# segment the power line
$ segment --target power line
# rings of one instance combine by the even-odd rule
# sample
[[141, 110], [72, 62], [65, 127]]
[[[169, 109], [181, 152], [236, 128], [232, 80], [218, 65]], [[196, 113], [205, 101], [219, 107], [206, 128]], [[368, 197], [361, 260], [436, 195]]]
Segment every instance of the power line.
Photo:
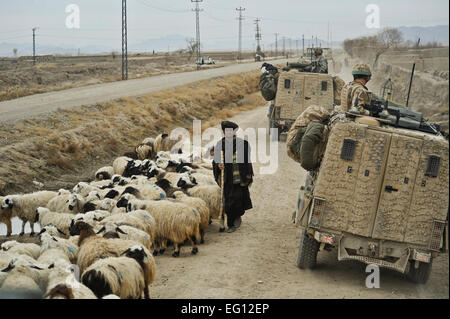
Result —
[[162, 11], [166, 12], [175, 13], [186, 13], [190, 11], [188, 10], [183, 10], [171, 9], [163, 8], [150, 4], [147, 2], [143, 0], [139, 0], [137, 1], [144, 5], [151, 8]]
[[128, 63], [127, 32], [127, 7], [126, 0], [122, 0], [122, 80], [128, 80]]
[[203, 0], [191, 0], [191, 2], [196, 4], [196, 8], [192, 11], [195, 11], [196, 13], [196, 37], [197, 49], [196, 47], [197, 55], [197, 70], [201, 68], [200, 67], [199, 61], [201, 53], [200, 46], [200, 23], [199, 12], [204, 10], [202, 10], [199, 6], [199, 3], [203, 2]]
[[239, 11], [239, 19], [238, 17], [239, 23], [239, 36], [238, 53], [238, 62], [242, 61], [241, 60], [242, 42], [242, 22], [244, 19], [242, 13], [244, 10], [245, 12], [245, 8], [240, 7], [235, 9], [238, 11]]

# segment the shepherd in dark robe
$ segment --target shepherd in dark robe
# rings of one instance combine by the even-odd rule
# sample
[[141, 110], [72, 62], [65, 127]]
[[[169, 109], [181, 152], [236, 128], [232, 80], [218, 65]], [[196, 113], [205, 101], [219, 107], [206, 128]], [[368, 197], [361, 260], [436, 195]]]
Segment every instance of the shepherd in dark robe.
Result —
[[[253, 208], [249, 191], [249, 186], [253, 181], [253, 169], [250, 154], [250, 147], [248, 142], [236, 136], [238, 125], [232, 122], [226, 121], [222, 121], [221, 126], [225, 136], [215, 145], [214, 150], [213, 170], [215, 179], [219, 186], [221, 185], [221, 170], [224, 169], [224, 212], [227, 217], [228, 232], [233, 232], [241, 225], [241, 216], [243, 216], [246, 210]], [[224, 151], [224, 156], [225, 164], [222, 160], [222, 151]]]

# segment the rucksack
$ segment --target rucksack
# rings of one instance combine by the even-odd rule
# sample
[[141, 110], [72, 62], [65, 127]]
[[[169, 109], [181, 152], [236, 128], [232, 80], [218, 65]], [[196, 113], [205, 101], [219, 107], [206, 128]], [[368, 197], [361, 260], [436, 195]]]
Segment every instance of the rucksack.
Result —
[[301, 164], [304, 169], [309, 170], [315, 170], [320, 164], [321, 151], [323, 152], [326, 141], [326, 134], [325, 129], [331, 114], [329, 111], [322, 107], [316, 105], [312, 105], [305, 110], [295, 121], [288, 133], [286, 143], [288, 156], [297, 162]]
[[275, 99], [277, 91], [277, 85], [278, 80], [276, 75], [271, 72], [264, 72], [260, 77], [259, 84], [259, 88], [263, 97], [266, 101], [271, 101]]

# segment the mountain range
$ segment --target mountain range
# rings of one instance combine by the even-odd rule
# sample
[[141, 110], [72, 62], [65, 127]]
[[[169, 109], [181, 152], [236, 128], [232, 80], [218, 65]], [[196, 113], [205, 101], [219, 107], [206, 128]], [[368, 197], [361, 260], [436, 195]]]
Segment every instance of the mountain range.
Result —
[[[173, 51], [187, 48], [187, 39], [193, 38], [191, 36], [176, 34], [153, 39], [149, 39], [138, 43], [129, 43], [128, 48], [129, 52], [152, 52], [153, 50], [161, 52]], [[404, 26], [396, 28], [403, 33], [404, 41], [410, 40], [416, 42], [419, 37], [422, 45], [431, 42], [437, 42], [448, 46], [449, 42], [449, 25], [440, 25], [431, 27]], [[39, 45], [38, 42], [36, 51], [38, 55], [53, 54], [73, 55], [82, 54], [86, 54], [109, 53], [113, 51], [121, 52], [121, 48], [116, 48], [109, 46], [99, 44], [79, 47], [71, 46], [45, 45]], [[14, 48], [18, 49], [18, 55], [32, 55], [32, 43], [14, 43], [4, 42], [0, 44], [0, 56], [12, 57]], [[211, 40], [202, 42], [202, 50], [213, 51], [236, 50], [237, 46], [237, 39], [233, 40]], [[285, 46], [288, 50], [290, 46], [295, 52], [296, 48], [297, 40], [299, 44], [299, 49], [302, 49], [302, 39], [298, 38], [292, 39], [286, 38]], [[253, 50], [255, 45], [253, 40], [243, 43], [243, 50]], [[266, 51], [271, 50], [275, 50], [275, 43], [265, 43], [262, 48]], [[283, 40], [279, 37], [278, 44], [278, 50], [282, 52], [283, 44]], [[334, 40], [331, 44], [332, 47], [339, 47], [342, 43]], [[327, 41], [316, 39], [323, 47], [327, 45]], [[305, 39], [305, 46], [310, 46], [310, 39]]]

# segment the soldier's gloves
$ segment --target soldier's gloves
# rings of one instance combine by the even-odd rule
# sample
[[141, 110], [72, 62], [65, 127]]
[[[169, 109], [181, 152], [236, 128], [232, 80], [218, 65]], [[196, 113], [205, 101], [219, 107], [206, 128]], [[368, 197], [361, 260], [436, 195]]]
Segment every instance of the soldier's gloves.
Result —
[[360, 112], [357, 108], [353, 106], [354, 107], [350, 107], [352, 108], [347, 112], [355, 114], [360, 114]]

